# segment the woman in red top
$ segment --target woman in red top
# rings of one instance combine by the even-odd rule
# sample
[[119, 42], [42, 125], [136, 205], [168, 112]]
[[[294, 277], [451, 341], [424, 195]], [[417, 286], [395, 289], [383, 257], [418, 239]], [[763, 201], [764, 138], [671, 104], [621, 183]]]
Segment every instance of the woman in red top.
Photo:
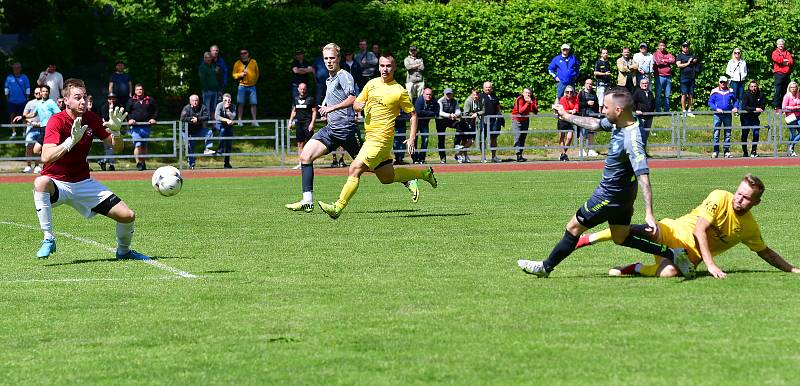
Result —
[[525, 142], [529, 125], [529, 119], [527, 116], [531, 113], [538, 114], [538, 106], [536, 98], [532, 96], [532, 92], [529, 88], [525, 88], [522, 94], [516, 98], [512, 111], [512, 129], [515, 137], [516, 159], [517, 162], [525, 162], [526, 160], [522, 155], [525, 146]]
[[[561, 146], [561, 150], [560, 161], [569, 161], [567, 154], [567, 147], [571, 146], [573, 137], [574, 126], [566, 121], [560, 120], [558, 122], [557, 129], [562, 131], [559, 134], [559, 146]], [[566, 86], [564, 94], [560, 99], [559, 102], [569, 114], [576, 114], [579, 109], [579, 100], [573, 86]]]

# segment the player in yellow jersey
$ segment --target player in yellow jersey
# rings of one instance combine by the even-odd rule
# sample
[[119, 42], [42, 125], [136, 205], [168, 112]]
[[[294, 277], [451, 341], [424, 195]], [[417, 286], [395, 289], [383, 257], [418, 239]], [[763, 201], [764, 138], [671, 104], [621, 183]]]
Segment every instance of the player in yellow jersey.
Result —
[[[696, 266], [701, 262], [705, 263], [710, 274], [716, 278], [725, 278], [727, 274], [717, 266], [713, 258], [741, 242], [772, 266], [785, 272], [800, 273], [800, 269], [794, 267], [783, 259], [778, 253], [772, 250], [763, 242], [760, 229], [750, 209], [760, 203], [764, 190], [764, 184], [757, 176], [746, 174], [734, 194], [723, 190], [712, 191], [702, 203], [688, 214], [676, 219], [665, 218], [657, 223], [657, 228], [653, 229], [645, 224], [632, 226], [631, 231], [651, 240], [673, 248], [679, 247], [685, 249], [691, 262]], [[611, 269], [608, 274], [614, 276], [639, 274], [643, 276], [674, 277], [681, 273], [667, 260], [655, 255], [655, 264], [647, 265], [637, 263]], [[583, 247], [612, 239], [609, 229], [600, 232], [582, 236], [576, 248]]]
[[414, 153], [417, 127], [416, 113], [405, 88], [394, 80], [396, 65], [394, 57], [388, 53], [383, 53], [379, 59], [380, 78], [371, 79], [365, 86], [353, 105], [355, 111], [365, 111], [365, 140], [357, 156], [349, 167], [348, 178], [336, 203], [330, 204], [319, 201], [319, 207], [333, 219], [338, 218], [357, 190], [360, 182], [360, 177], [364, 172], [373, 171], [382, 184], [422, 179], [426, 181], [436, 188], [437, 184], [432, 167], [426, 170], [407, 168], [394, 168], [392, 164], [392, 145], [394, 134], [394, 123], [401, 109], [410, 115], [411, 120], [409, 137], [404, 142], [410, 155]]

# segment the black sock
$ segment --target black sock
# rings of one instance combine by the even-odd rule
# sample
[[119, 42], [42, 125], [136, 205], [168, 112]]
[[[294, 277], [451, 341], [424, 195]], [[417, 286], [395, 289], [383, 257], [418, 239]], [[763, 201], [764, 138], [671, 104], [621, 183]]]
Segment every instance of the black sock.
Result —
[[621, 245], [631, 248], [633, 248], [645, 253], [660, 256], [669, 259], [671, 262], [673, 259], [673, 255], [670, 249], [666, 246], [646, 239], [642, 237], [630, 234]]
[[548, 258], [542, 264], [547, 272], [550, 272], [567, 257], [574, 251], [580, 237], [573, 236], [569, 231], [565, 231], [563, 238], [556, 245], [551, 252]]
[[302, 186], [302, 191], [305, 192], [313, 191], [313, 185], [314, 175], [313, 164], [301, 164]]

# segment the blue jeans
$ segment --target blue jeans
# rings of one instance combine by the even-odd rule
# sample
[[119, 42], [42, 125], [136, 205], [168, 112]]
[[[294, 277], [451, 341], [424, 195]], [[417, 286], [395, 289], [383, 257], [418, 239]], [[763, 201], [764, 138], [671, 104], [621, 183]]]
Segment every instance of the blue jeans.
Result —
[[257, 98], [257, 91], [255, 86], [245, 86], [239, 85], [237, 92], [237, 104], [241, 106], [245, 104], [254, 105], [258, 105]]
[[740, 102], [744, 91], [745, 83], [744, 81], [730, 81], [730, 86], [733, 92], [736, 97], [736, 100]]
[[[211, 129], [203, 127], [198, 129], [193, 130], [189, 130], [188, 135], [190, 137], [204, 137], [203, 144], [204, 142], [204, 149], [209, 149], [213, 147], [213, 143], [208, 139], [212, 136], [213, 132]], [[196, 146], [201, 140], [193, 139], [188, 141], [187, 153], [194, 153]], [[190, 166], [195, 166], [195, 156], [188, 156], [187, 160]]]
[[429, 122], [434, 119], [427, 120], [420, 121], [418, 125], [418, 136], [417, 136], [421, 143], [420, 147], [418, 147], [415, 153], [412, 157], [414, 162], [425, 162], [427, 153], [429, 138], [428, 134], [429, 132]]
[[[655, 91], [656, 111], [670, 112], [669, 105], [671, 90], [672, 81], [671, 76], [657, 76], [655, 80]], [[663, 101], [661, 98], [662, 89], [663, 91]]]
[[653, 116], [644, 116], [639, 118], [639, 127], [642, 138], [643, 145], [647, 145], [648, 140], [651, 126], [652, 126]]
[[713, 151], [717, 153], [719, 152], [719, 139], [720, 131], [719, 127], [723, 127], [724, 135], [723, 150], [725, 153], [729, 152], [731, 137], [732, 114], [728, 113], [721, 114], [713, 114], [713, 124], [714, 128], [713, 133]]
[[216, 90], [210, 91], [206, 90], [202, 92], [202, 102], [204, 106], [206, 106], [211, 116], [213, 116], [215, 112], [216, 106], [218, 101], [217, 100], [218, 94]]
[[796, 120], [795, 123], [788, 125], [789, 131], [790, 131], [788, 151], [790, 152], [794, 151], [794, 147], [797, 142], [800, 141], [800, 125], [799, 127]]
[[[220, 153], [230, 153], [232, 150], [232, 140], [228, 139], [223, 139], [225, 140], [220, 140], [218, 151]], [[219, 137], [233, 137], [233, 125], [219, 125]], [[224, 159], [224, 164], [227, 165], [230, 163], [230, 156], [225, 154]]]

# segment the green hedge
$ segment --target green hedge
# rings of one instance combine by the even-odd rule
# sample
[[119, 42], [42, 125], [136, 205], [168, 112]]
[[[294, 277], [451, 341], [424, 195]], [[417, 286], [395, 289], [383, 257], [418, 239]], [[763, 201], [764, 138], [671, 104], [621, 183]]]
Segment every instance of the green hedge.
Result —
[[[355, 49], [360, 36], [394, 51], [401, 61], [410, 43], [418, 46], [426, 64], [426, 82], [439, 94], [444, 87], [454, 87], [460, 100], [485, 80], [491, 80], [507, 106], [523, 87], [531, 87], [542, 103], [549, 103], [555, 98], [555, 87], [545, 68], [562, 43], [569, 43], [582, 63], [581, 74], [589, 75], [600, 47], [607, 47], [615, 61], [622, 46], [637, 47], [642, 40], [654, 46], [660, 38], [667, 41], [668, 49], [676, 54], [681, 41], [690, 40], [704, 65], [698, 81], [698, 105], [706, 103], [706, 95], [723, 72], [733, 47], [742, 46], [750, 71], [749, 78], [758, 80], [771, 95], [772, 77], [766, 54], [779, 36], [787, 40], [788, 49], [800, 55], [800, 40], [795, 33], [800, 17], [794, 2], [757, 3], [752, 10], [743, 2], [715, 0], [646, 2], [634, 0], [516, 0], [487, 2], [460, 0], [444, 4], [436, 2], [339, 2], [326, 9], [306, 3], [279, 6], [254, 0], [189, 0], [181, 3], [156, 0], [115, 0], [62, 9], [44, 26], [33, 31], [35, 47], [15, 53], [29, 68], [40, 69], [53, 52], [59, 52], [64, 71], [102, 61], [108, 71], [97, 75], [99, 84], [106, 80], [116, 58], [127, 59], [132, 77], [154, 90], [157, 96], [185, 101], [188, 92], [198, 92], [197, 65], [207, 46], [217, 43], [231, 68], [241, 46], [249, 46], [260, 67], [259, 96], [262, 109], [267, 109], [270, 115], [287, 115], [289, 107], [289, 68], [295, 48], [304, 49], [310, 62], [319, 46], [330, 41]], [[113, 5], [113, 14], [102, 13], [102, 5]], [[78, 29], [67, 20], [85, 20]], [[184, 71], [182, 87], [176, 74]], [[229, 78], [229, 92], [236, 90]], [[396, 77], [404, 79], [403, 70]]]

